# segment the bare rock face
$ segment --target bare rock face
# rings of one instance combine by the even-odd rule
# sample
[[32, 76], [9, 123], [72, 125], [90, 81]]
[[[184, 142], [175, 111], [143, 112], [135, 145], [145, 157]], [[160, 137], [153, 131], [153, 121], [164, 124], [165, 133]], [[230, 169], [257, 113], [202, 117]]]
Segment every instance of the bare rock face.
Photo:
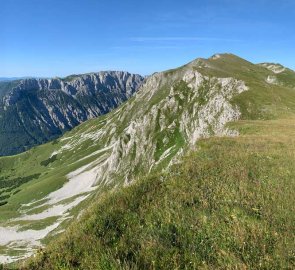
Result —
[[198, 139], [211, 136], [233, 136], [237, 135], [237, 131], [230, 130], [226, 127], [226, 123], [239, 119], [240, 115], [239, 108], [231, 103], [232, 98], [249, 89], [245, 82], [231, 77], [225, 78], [209, 77], [191, 69], [182, 69], [172, 73], [157, 73], [149, 77], [136, 94], [132, 102], [128, 102], [122, 106], [114, 113], [109, 114], [101, 122], [102, 127], [98, 130], [92, 127], [72, 136], [64, 138], [66, 144], [51, 155], [62, 155], [64, 151], [71, 151], [80, 147], [88, 140], [95, 144], [99, 143], [103, 147], [95, 154], [104, 153], [91, 164], [94, 169], [98, 185], [106, 185], [118, 179], [124, 179], [126, 185], [131, 181], [137, 170], [146, 173], [159, 166], [165, 167], [173, 162], [186, 150], [194, 147]]
[[64, 79], [55, 78], [51, 79], [26, 79], [19, 82], [20, 83], [5, 94], [0, 102], [0, 155], [14, 154], [27, 149], [34, 145], [42, 143], [54, 138], [63, 133], [64, 131], [69, 130], [85, 120], [99, 116], [108, 112], [115, 108], [128, 99], [135, 93], [144, 80], [142, 76], [126, 72], [114, 71], [103, 72], [71, 76]]
[[262, 66], [266, 68], [276, 74], [278, 74], [283, 72], [287, 69], [285, 67], [279, 64], [269, 63], [261, 63], [260, 66]]

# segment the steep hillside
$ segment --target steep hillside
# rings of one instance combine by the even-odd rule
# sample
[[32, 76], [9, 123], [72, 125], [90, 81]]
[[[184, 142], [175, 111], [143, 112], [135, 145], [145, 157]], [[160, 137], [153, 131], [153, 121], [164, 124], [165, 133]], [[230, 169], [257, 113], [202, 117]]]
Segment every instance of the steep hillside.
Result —
[[46, 142], [59, 136], [64, 132], [72, 128], [88, 119], [107, 113], [124, 102], [134, 94], [142, 83], [144, 78], [139, 75], [130, 74], [126, 72], [102, 72], [98, 73], [71, 76], [64, 79], [25, 79], [20, 81], [4, 82], [0, 82], [0, 155], [9, 155], [21, 152], [35, 145]]
[[[195, 148], [197, 142], [202, 139], [214, 136], [238, 136], [238, 130], [246, 131], [252, 128], [246, 125], [230, 127], [228, 123], [242, 119], [277, 119], [294, 117], [295, 109], [295, 91], [293, 85], [280, 78], [282, 84], [274, 84], [267, 81], [268, 76], [273, 76], [274, 72], [267, 68], [255, 65], [231, 54], [216, 55], [209, 59], [198, 59], [177, 69], [155, 74], [147, 79], [145, 83], [133, 97], [117, 109], [103, 116], [87, 121], [72, 130], [59, 139], [16, 156], [0, 158], [0, 197], [0, 233], [6, 237], [0, 238], [0, 261], [4, 262], [20, 259], [33, 253], [41, 244], [45, 244], [66, 228], [73, 217], [77, 216], [92, 201], [99, 201], [102, 193], [119, 190], [143, 175], [169, 169], [171, 165], [178, 162], [182, 155]], [[215, 181], [225, 180], [212, 171]], [[293, 73], [287, 75], [289, 82], [293, 82], [295, 77]], [[233, 192], [232, 197], [238, 196]], [[234, 151], [239, 151], [238, 146]], [[194, 162], [192, 166], [198, 166]], [[238, 174], [237, 170], [233, 175]]]
[[240, 121], [233, 126], [242, 132], [239, 137], [202, 139], [197, 144], [198, 151], [191, 153], [165, 173], [157, 174], [140, 180], [135, 184], [116, 193], [107, 193], [87, 211], [79, 222], [75, 222], [57, 242], [53, 241], [46, 250], [39, 250], [36, 257], [23, 265], [20, 269], [103, 269], [278, 269], [295, 269], [294, 250], [295, 212], [295, 118], [289, 120], [263, 121]]

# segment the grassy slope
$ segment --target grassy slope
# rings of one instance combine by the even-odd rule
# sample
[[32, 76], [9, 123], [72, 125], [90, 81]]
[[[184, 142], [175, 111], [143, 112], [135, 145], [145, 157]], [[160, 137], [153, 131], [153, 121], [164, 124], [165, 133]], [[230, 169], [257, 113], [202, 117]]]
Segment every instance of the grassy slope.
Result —
[[[54, 150], [58, 149], [67, 142], [54, 141], [32, 149], [24, 153], [9, 157], [0, 157], [0, 187], [3, 187], [3, 182], [7, 183], [8, 187], [0, 188], [0, 203], [8, 203], [0, 206], [0, 225], [5, 227], [9, 226], [22, 225], [21, 229], [42, 229], [52, 224], [56, 221], [56, 217], [52, 217], [39, 221], [12, 221], [11, 219], [18, 217], [21, 205], [36, 200], [43, 198], [48, 194], [63, 186], [66, 181], [66, 175], [78, 168], [92, 161], [101, 154], [98, 154], [82, 160], [78, 160], [101, 148], [100, 144], [93, 145], [92, 140], [86, 140], [83, 145], [84, 147], [80, 149], [65, 151], [57, 156], [57, 160], [54, 160], [46, 166], [43, 164], [48, 162], [50, 156]], [[76, 128], [66, 134], [67, 136], [71, 136], [77, 132], [92, 129], [93, 125], [100, 126], [103, 122], [104, 116], [98, 120], [96, 119], [89, 121], [82, 126]], [[9, 255], [21, 255], [22, 251], [9, 247], [0, 245], [0, 252]], [[70, 211], [71, 215], [77, 216], [80, 210], [86, 207], [91, 199], [91, 196], [77, 207]], [[33, 175], [39, 176], [24, 184], [16, 180], [28, 178]], [[41, 207], [29, 211], [28, 214], [38, 213], [46, 209]], [[71, 220], [64, 220], [60, 228], [66, 228]], [[41, 201], [32, 206], [40, 205], [44, 202]], [[28, 207], [22, 207], [22, 210], [31, 209]], [[41, 241], [45, 243], [50, 239], [46, 239]]]
[[[242, 113], [242, 119], [250, 119], [254, 120], [261, 119], [271, 119], [285, 117], [295, 112], [295, 100], [294, 96], [295, 92], [295, 72], [288, 69], [282, 73], [278, 74], [273, 73], [267, 69], [258, 65], [255, 65], [243, 59], [231, 54], [224, 54], [221, 58], [216, 60], [210, 59], [201, 59], [205, 64], [210, 66], [213, 68], [196, 68], [201, 72], [210, 76], [225, 77], [234, 77], [243, 80], [249, 88], [249, 90], [234, 98], [233, 102], [238, 105]], [[280, 85], [272, 85], [266, 82], [266, 77], [275, 75], [280, 83]], [[194, 66], [194, 61], [188, 65]]]
[[38, 256], [30, 261], [23, 269], [179, 269], [291, 269], [295, 267], [294, 247], [295, 216], [290, 214], [295, 212], [295, 147], [295, 118], [282, 120], [264, 121], [241, 121], [234, 124], [240, 131], [242, 136], [234, 138], [210, 138], [198, 142], [198, 151], [192, 152], [166, 174], [160, 174], [139, 180], [136, 184], [114, 194], [106, 193], [104, 197], [85, 214], [82, 220], [73, 224], [65, 234], [56, 242], [52, 242], [46, 250], [40, 252]]

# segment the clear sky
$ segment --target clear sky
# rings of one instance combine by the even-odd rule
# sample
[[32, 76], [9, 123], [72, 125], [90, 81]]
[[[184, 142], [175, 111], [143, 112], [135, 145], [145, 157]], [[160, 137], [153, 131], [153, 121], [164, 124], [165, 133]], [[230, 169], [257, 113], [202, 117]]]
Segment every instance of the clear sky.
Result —
[[179, 66], [199, 57], [208, 57], [215, 53], [228, 52], [236, 54], [253, 62], [279, 62], [295, 70], [295, 0], [289, 0], [176, 0], [147, 0], [143, 1], [127, 0], [0, 0], [0, 77], [7, 76], [60, 76], [104, 70], [125, 70], [146, 75], [155, 72]]

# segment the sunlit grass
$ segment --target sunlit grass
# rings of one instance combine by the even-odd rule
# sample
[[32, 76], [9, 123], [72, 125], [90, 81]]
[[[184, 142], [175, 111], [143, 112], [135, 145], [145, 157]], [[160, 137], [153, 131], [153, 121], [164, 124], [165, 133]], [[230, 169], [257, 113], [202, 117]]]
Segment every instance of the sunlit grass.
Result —
[[241, 131], [240, 137], [230, 138], [212, 138], [199, 141], [197, 145], [198, 150], [187, 155], [180, 164], [176, 165], [167, 173], [154, 175], [140, 180], [134, 185], [112, 194], [106, 193], [94, 206], [90, 208], [80, 221], [73, 224], [59, 240], [50, 244], [47, 249], [39, 252], [38, 256], [30, 261], [24, 269], [294, 269], [295, 265], [294, 249], [295, 211], [295, 120], [291, 119], [267, 121], [240, 121], [233, 125]]

